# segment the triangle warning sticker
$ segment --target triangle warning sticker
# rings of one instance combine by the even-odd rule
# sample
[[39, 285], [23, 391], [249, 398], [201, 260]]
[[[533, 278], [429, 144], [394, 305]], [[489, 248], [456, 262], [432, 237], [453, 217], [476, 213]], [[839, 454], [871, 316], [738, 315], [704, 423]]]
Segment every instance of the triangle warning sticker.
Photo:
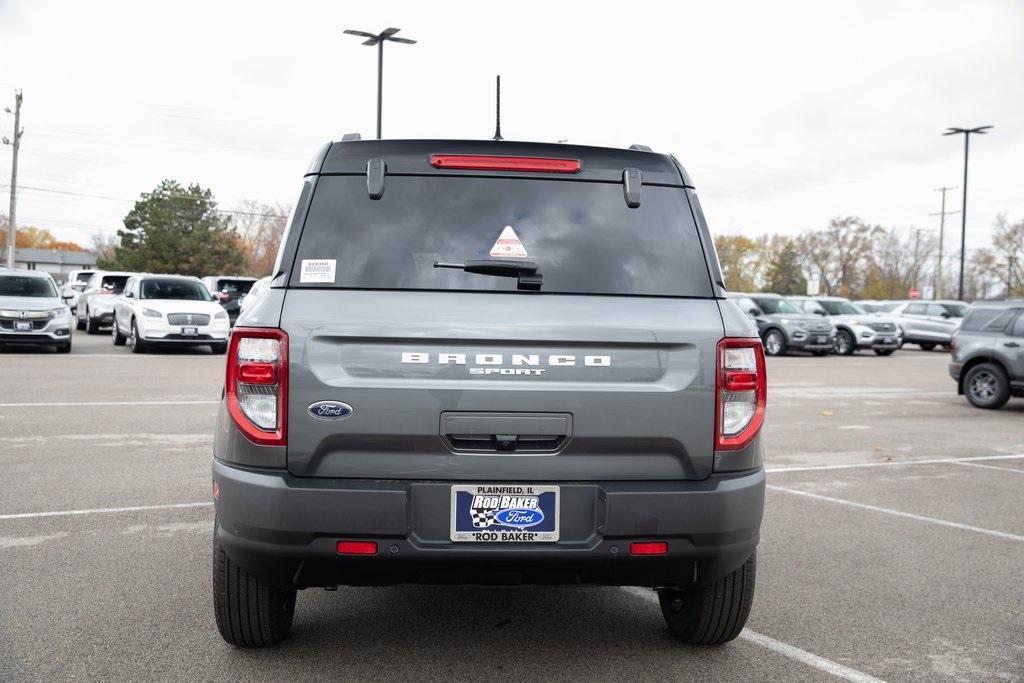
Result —
[[488, 254], [492, 257], [514, 257], [523, 258], [528, 256], [527, 251], [514, 230], [511, 225], [506, 225]]

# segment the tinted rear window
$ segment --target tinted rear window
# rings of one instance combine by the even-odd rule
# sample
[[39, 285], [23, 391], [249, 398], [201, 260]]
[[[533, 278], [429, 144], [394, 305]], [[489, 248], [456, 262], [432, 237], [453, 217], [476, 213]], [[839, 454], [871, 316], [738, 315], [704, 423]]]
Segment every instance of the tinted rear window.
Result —
[[[324, 176], [319, 179], [298, 247], [290, 286], [380, 289], [417, 289], [487, 291], [516, 291], [516, 279], [435, 268], [433, 263], [488, 259], [499, 237], [510, 227], [527, 253], [520, 259], [536, 263], [543, 278], [542, 292], [710, 297], [713, 293], [700, 242], [684, 192], [679, 188], [644, 186], [640, 208], [630, 209], [625, 204], [622, 185], [596, 182], [429, 176], [387, 176], [382, 199], [369, 199], [365, 176]], [[335, 259], [334, 283], [301, 283], [302, 260]]]
[[226, 279], [221, 279], [217, 281], [217, 291], [224, 292], [231, 294], [247, 294], [252, 287], [254, 281], [248, 280]]
[[100, 285], [102, 289], [111, 291], [115, 294], [120, 294], [124, 288], [129, 276], [103, 276]]

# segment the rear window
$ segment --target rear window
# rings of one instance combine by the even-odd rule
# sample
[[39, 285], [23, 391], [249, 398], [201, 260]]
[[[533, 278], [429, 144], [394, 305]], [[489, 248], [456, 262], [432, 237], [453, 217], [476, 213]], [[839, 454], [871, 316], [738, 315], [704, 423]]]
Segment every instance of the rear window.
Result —
[[103, 276], [101, 280], [100, 287], [104, 290], [110, 291], [114, 294], [121, 294], [129, 277], [128, 275], [119, 276], [109, 275], [111, 276]]
[[91, 277], [93, 275], [93, 271], [83, 271], [76, 274], [75, 282], [82, 283], [86, 283]]
[[961, 326], [961, 330], [968, 331], [1002, 332], [1017, 313], [1019, 309], [979, 308], [968, 311]]
[[225, 292], [229, 294], [247, 294], [252, 287], [255, 281], [249, 280], [221, 279], [217, 281], [217, 292]]
[[[701, 245], [685, 195], [680, 188], [644, 186], [639, 208], [627, 208], [620, 183], [441, 176], [387, 176], [382, 199], [370, 200], [364, 176], [324, 176], [319, 179], [298, 246], [290, 286], [383, 289], [488, 291], [517, 291], [516, 278], [467, 273], [461, 270], [434, 268], [434, 262], [463, 263], [468, 260], [497, 258], [503, 247], [536, 265], [543, 276], [542, 292], [557, 293], [709, 297], [713, 293]], [[317, 276], [302, 282], [302, 260], [335, 261]]]

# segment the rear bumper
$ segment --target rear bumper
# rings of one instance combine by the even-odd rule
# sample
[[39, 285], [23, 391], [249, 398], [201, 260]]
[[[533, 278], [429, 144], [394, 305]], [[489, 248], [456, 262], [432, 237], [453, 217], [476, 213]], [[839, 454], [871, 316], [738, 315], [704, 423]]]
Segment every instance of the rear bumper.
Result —
[[[703, 481], [561, 483], [561, 541], [534, 545], [453, 543], [449, 539], [450, 482], [297, 478], [279, 471], [243, 469], [214, 461], [213, 477], [219, 486], [216, 533], [234, 562], [272, 583], [299, 587], [409, 583], [587, 583], [611, 585], [687, 585], [715, 580], [741, 565], [757, 545], [764, 501], [765, 475], [763, 469], [728, 475], [714, 475]], [[335, 550], [338, 540], [376, 540], [379, 552], [371, 556], [339, 556]], [[659, 556], [631, 557], [628, 548], [632, 540], [666, 540], [669, 553]]]

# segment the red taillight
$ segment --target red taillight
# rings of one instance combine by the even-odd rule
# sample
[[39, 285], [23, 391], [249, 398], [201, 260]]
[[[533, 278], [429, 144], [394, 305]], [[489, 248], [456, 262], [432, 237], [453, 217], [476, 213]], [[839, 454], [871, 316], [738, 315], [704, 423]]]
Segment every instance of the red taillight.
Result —
[[667, 542], [634, 542], [630, 544], [630, 555], [663, 555], [668, 553], [668, 546]]
[[576, 173], [580, 171], [582, 165], [578, 159], [569, 159], [488, 155], [463, 155], [433, 154], [431, 158], [431, 165], [436, 168], [468, 170], [497, 170], [554, 173]]
[[762, 342], [758, 339], [742, 338], [725, 338], [720, 341], [717, 348], [715, 450], [738, 450], [748, 446], [756, 436], [763, 424], [766, 405], [767, 387], [764, 355]]
[[340, 554], [365, 555], [372, 555], [377, 553], [377, 543], [373, 541], [339, 541], [337, 544], [337, 552]]
[[226, 370], [225, 392], [229, 414], [237, 427], [250, 441], [262, 445], [285, 445], [287, 441], [288, 334], [279, 329], [248, 328], [237, 327], [232, 332]]

